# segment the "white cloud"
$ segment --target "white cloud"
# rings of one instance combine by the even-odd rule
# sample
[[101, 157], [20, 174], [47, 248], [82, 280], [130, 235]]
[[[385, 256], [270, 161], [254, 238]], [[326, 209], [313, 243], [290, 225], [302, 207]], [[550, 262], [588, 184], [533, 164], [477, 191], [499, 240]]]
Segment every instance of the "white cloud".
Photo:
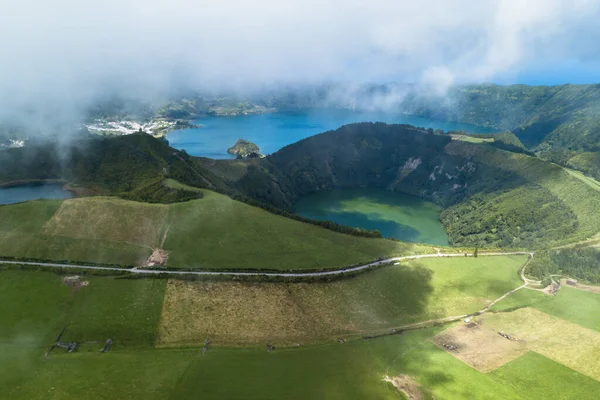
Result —
[[383, 80], [424, 82], [440, 90], [455, 82], [476, 82], [493, 80], [517, 73], [531, 63], [586, 59], [592, 54], [599, 57], [594, 38], [598, 36], [599, 2], [588, 0], [370, 0], [247, 0], [101, 0], [86, 1], [76, 0], [0, 0], [0, 103], [5, 114], [19, 106], [32, 103], [49, 103], [69, 114], [94, 95], [109, 87], [140, 95], [162, 93], [174, 83], [200, 87], [247, 86], [276, 82], [297, 83], [336, 80], [357, 82]]

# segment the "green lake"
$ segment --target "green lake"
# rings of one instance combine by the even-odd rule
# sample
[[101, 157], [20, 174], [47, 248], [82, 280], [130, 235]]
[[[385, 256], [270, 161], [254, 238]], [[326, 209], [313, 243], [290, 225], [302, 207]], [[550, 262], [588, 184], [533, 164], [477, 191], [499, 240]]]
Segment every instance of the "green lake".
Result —
[[300, 199], [294, 206], [295, 213], [304, 217], [321, 220], [329, 220], [340, 224], [367, 229], [378, 229], [384, 237], [400, 239], [404, 241], [424, 243], [435, 245], [448, 245], [447, 235], [440, 222], [440, 216], [442, 208], [434, 203], [412, 196], [380, 189], [359, 188], [355, 189], [338, 189], [311, 194]]

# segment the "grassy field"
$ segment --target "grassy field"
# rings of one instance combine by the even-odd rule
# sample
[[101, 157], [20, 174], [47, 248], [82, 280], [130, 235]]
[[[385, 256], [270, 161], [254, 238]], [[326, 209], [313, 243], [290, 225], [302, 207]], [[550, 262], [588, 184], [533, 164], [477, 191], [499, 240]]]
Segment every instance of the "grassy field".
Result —
[[200, 345], [206, 337], [230, 344], [263, 344], [265, 340], [287, 345], [371, 332], [416, 322], [475, 312], [485, 307], [488, 303], [521, 284], [517, 273], [526, 260], [526, 256], [426, 259], [413, 261], [396, 266], [385, 267], [354, 278], [328, 283], [261, 283], [168, 281], [159, 334], [159, 345]]
[[[114, 199], [94, 198], [93, 199], [61, 200], [40, 200], [17, 204], [0, 206], [0, 256], [41, 259], [46, 260], [65, 260], [85, 262], [134, 265], [139, 258], [145, 260], [151, 252], [149, 248], [123, 240], [124, 237], [136, 231], [129, 222], [130, 229], [126, 229], [127, 221], [131, 221], [130, 217], [121, 215], [121, 212], [131, 212], [131, 209], [118, 209], [115, 205], [126, 203], [137, 204]], [[103, 208], [112, 209], [110, 214], [97, 212]]]
[[[152, 349], [164, 292], [164, 280], [128, 280], [93, 276], [81, 277], [90, 284], [75, 292], [63, 283], [63, 276], [48, 272], [9, 270], [0, 270], [0, 348], [0, 387], [5, 398], [63, 398], [64, 393], [61, 389], [61, 382], [80, 381], [73, 377], [90, 375], [85, 380], [95, 382], [102, 388], [102, 380], [109, 376], [116, 380], [124, 374], [134, 382], [143, 379], [128, 371], [127, 362], [139, 363], [138, 359], [155, 360], [161, 358], [154, 355], [144, 357], [144, 350]], [[66, 331], [61, 339], [82, 341], [79, 351], [74, 357], [69, 358], [64, 349], [57, 349], [45, 360], [44, 354], [64, 327]], [[108, 337], [115, 341], [113, 352], [133, 349], [140, 350], [140, 354], [122, 357], [120, 361], [101, 358], [99, 351]], [[156, 365], [154, 373], [149, 370], [144, 382], [148, 385], [161, 376]], [[76, 391], [75, 398], [99, 398], [89, 393]], [[163, 365], [170, 365], [175, 363], [165, 361]], [[78, 384], [70, 388], [77, 391]], [[116, 394], [107, 398], [120, 398]], [[117, 362], [122, 370], [115, 368]], [[120, 390], [130, 390], [123, 386]]]
[[549, 296], [538, 291], [530, 290], [521, 290], [517, 292], [493, 306], [492, 310], [500, 311], [518, 307], [531, 307], [548, 314], [582, 326], [586, 328], [592, 329], [600, 332], [600, 317], [597, 312], [600, 308], [600, 294], [592, 293], [563, 285], [558, 293], [554, 296]]
[[[549, 358], [596, 380], [600, 380], [600, 365], [597, 361], [600, 356], [600, 332], [595, 331], [550, 315], [532, 308], [524, 308], [511, 312], [493, 314], [485, 317], [484, 324], [498, 332], [505, 332], [526, 344], [527, 349], [535, 351]], [[485, 352], [485, 347], [480, 350]]]
[[221, 269], [262, 268], [282, 270], [324, 268], [340, 267], [369, 261], [381, 256], [408, 254], [431, 251], [431, 247], [421, 245], [358, 237], [334, 232], [317, 226], [288, 219], [233, 200], [228, 197], [205, 190], [203, 199], [170, 205], [166, 223], [169, 229], [164, 248], [170, 252], [168, 266], [182, 268], [217, 268]]
[[591, 400], [596, 399], [600, 389], [600, 382], [590, 378], [534, 352], [529, 352], [491, 373], [492, 378], [500, 382], [506, 387], [518, 393], [526, 393], [528, 398], [549, 399], [587, 399]]
[[[563, 320], [537, 311], [523, 315], [512, 313], [485, 315], [486, 323], [517, 328], [539, 336], [539, 341], [530, 337], [527, 342], [536, 352], [547, 351], [546, 358], [531, 352], [489, 373], [481, 373], [432, 343], [433, 338], [447, 327], [434, 327], [371, 340], [356, 340], [341, 344], [333, 340], [326, 344], [278, 349], [267, 354], [262, 341], [260, 347], [242, 348], [213, 347], [204, 355], [199, 347], [158, 349], [152, 345], [159, 322], [166, 281], [149, 279], [130, 280], [93, 276], [82, 276], [89, 284], [76, 292], [62, 283], [63, 276], [48, 272], [0, 270], [0, 391], [3, 397], [14, 399], [95, 399], [99, 398], [158, 399], [170, 398], [237, 399], [396, 399], [402, 396], [384, 377], [407, 375], [434, 398], [526, 399], [568, 398], [568, 393], [582, 399], [594, 397], [600, 389], [600, 382], [584, 375], [594, 371], [594, 339], [580, 336], [600, 334]], [[459, 265], [458, 259], [430, 260], [433, 264], [418, 266], [414, 263], [404, 269], [430, 269], [430, 284], [438, 302], [450, 301], [441, 294], [456, 297], [456, 285], [464, 294], [452, 307], [468, 304], [483, 295], [495, 295], [516, 282], [512, 280], [522, 258], [482, 257]], [[404, 292], [413, 281], [403, 286], [399, 268], [385, 268], [375, 272], [391, 271], [366, 284], [362, 295], [369, 293], [373, 301], [383, 301], [382, 309], [373, 308], [383, 316], [399, 312], [391, 308], [393, 303], [405, 301], [400, 293], [386, 293], [380, 299], [373, 285], [380, 285], [383, 292], [395, 287], [397, 292]], [[65, 340], [103, 341], [107, 335], [116, 340], [113, 349], [105, 354], [98, 353], [102, 343], [83, 343], [78, 353], [70, 354], [59, 348], [44, 360], [44, 353], [57, 334], [66, 325]], [[586, 345], [588, 358], [577, 360], [576, 371], [557, 363], [557, 354], [567, 358], [559, 361], [567, 364], [574, 361]], [[333, 284], [349, 283], [346, 291], [361, 289], [357, 282], [373, 273]], [[471, 278], [469, 271], [476, 275], [487, 275], [487, 282], [506, 279], [506, 287]], [[329, 305], [336, 307], [348, 298], [338, 297]], [[457, 262], [438, 267], [435, 262]], [[215, 312], [209, 309], [200, 309], [199, 314]], [[247, 322], [241, 321], [239, 329], [246, 328]], [[440, 306], [428, 303], [436, 312]], [[337, 297], [340, 289], [332, 289]]]
[[165, 249], [171, 253], [167, 267], [180, 268], [247, 269], [263, 268], [280, 270], [342, 267], [372, 261], [378, 257], [433, 252], [430, 246], [359, 237], [338, 233], [316, 226], [278, 216], [209, 191], [204, 191], [204, 198], [190, 202], [165, 205], [141, 203], [106, 197], [79, 198], [62, 201], [36, 201], [0, 207], [0, 256], [117, 264], [132, 266], [146, 261], [153, 247], [159, 247], [166, 237]]
[[45, 232], [51, 235], [62, 236], [136, 244], [145, 247], [154, 247], [160, 244], [160, 231], [168, 210], [167, 206], [127, 201], [115, 198], [103, 197], [93, 197], [68, 200], [63, 201], [58, 211], [45, 224]]

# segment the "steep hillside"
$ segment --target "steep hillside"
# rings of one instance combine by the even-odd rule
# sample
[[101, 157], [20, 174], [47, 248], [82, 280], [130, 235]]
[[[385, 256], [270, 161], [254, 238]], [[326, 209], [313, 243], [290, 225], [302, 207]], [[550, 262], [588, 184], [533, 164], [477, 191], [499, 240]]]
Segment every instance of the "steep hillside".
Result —
[[[434, 98], [415, 95], [408, 96], [403, 103], [403, 111], [419, 115], [428, 116], [451, 121], [456, 121], [510, 130], [514, 132], [527, 147], [540, 153], [544, 158], [566, 165], [570, 159], [582, 152], [600, 153], [600, 85], [527, 86], [523, 85], [502, 86], [496, 85], [468, 85], [452, 87], [445, 98]], [[588, 163], [572, 162], [585, 172], [597, 177], [600, 166], [597, 160]]]
[[22, 148], [0, 151], [0, 184], [25, 180], [62, 179], [76, 186], [81, 186], [94, 193], [115, 195], [132, 200], [167, 203], [197, 198], [202, 195], [196, 191], [188, 191], [182, 188], [173, 188], [163, 184], [168, 177], [196, 187], [216, 189], [220, 187], [219, 181], [211, 173], [196, 165], [186, 153], [171, 148], [165, 142], [145, 134], [134, 134], [125, 136], [110, 138], [89, 137], [65, 143], [48, 142]]
[[312, 137], [286, 147], [263, 160], [247, 162], [232, 161], [217, 163], [211, 168], [233, 187], [251, 197], [278, 207], [289, 208], [300, 197], [316, 191], [348, 187], [376, 187], [410, 194], [434, 201], [446, 208], [441, 217], [453, 245], [537, 247], [568, 240], [583, 239], [596, 233], [600, 224], [600, 218], [594, 210], [600, 209], [600, 194], [581, 181], [572, 177], [560, 167], [524, 154], [505, 151], [486, 143], [475, 144], [453, 139], [448, 135], [433, 134], [411, 126], [362, 123], [350, 125]]

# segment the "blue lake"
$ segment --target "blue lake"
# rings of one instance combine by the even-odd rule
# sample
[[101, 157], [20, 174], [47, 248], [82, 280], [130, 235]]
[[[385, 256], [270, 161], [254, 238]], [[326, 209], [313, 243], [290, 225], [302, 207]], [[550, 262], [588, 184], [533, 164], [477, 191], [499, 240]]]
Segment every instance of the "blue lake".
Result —
[[34, 183], [29, 184], [0, 188], [0, 204], [10, 204], [39, 199], [63, 199], [72, 197], [71, 193], [62, 189], [63, 184], [57, 183]]
[[416, 116], [370, 112], [355, 112], [348, 110], [316, 110], [308, 112], [283, 112], [231, 117], [207, 117], [192, 121], [202, 127], [175, 131], [168, 134], [168, 139], [172, 147], [185, 150], [190, 155], [221, 159], [234, 158], [225, 151], [241, 138], [248, 140], [255, 143], [260, 147], [263, 154], [270, 154], [290, 144], [313, 135], [338, 128], [346, 124], [358, 122], [378, 122], [410, 124], [421, 127], [448, 130], [462, 130], [473, 133], [493, 133], [497, 130], [465, 124], [452, 123]]

